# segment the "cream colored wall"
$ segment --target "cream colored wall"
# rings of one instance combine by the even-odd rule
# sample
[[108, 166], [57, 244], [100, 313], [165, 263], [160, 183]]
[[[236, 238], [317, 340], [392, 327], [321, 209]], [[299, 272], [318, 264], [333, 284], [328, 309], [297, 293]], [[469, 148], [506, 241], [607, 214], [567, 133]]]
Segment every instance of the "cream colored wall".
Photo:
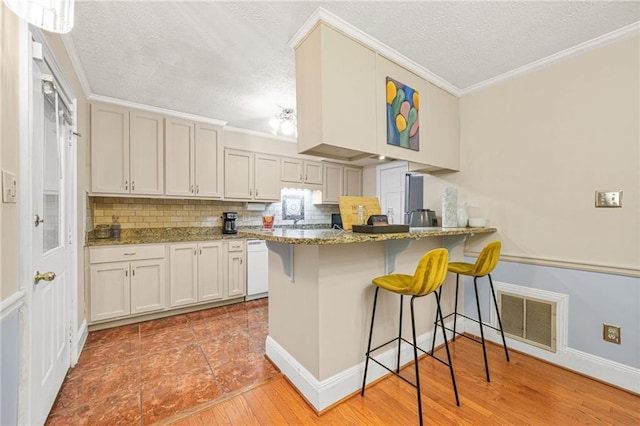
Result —
[[86, 199], [85, 193], [89, 186], [90, 164], [89, 153], [89, 126], [88, 121], [89, 105], [63, 43], [61, 36], [50, 33], [44, 32], [47, 42], [55, 57], [56, 61], [75, 96], [77, 101], [77, 132], [83, 136], [77, 138], [77, 203], [78, 207], [77, 228], [77, 239], [76, 244], [78, 255], [78, 265], [77, 269], [78, 283], [78, 326], [86, 319], [85, 280], [85, 270], [84, 266], [85, 252], [82, 248], [84, 241], [84, 232], [86, 209], [85, 203]]
[[[0, 8], [0, 142], [0, 168], [18, 175], [19, 119], [19, 27], [19, 20], [1, 3]], [[1, 203], [0, 199], [0, 301], [4, 300], [18, 291], [18, 240], [18, 204]]]
[[317, 157], [298, 155], [297, 150], [297, 144], [281, 140], [268, 137], [225, 129], [223, 132], [224, 147], [229, 148], [238, 149], [284, 156], [291, 156], [318, 160]]
[[[639, 197], [640, 193], [640, 133], [639, 128], [640, 104], [640, 37], [636, 36], [557, 63], [543, 69], [461, 98], [461, 165], [459, 173], [435, 175], [427, 178], [427, 207], [441, 210], [440, 196], [443, 185], [458, 186], [458, 200], [470, 202], [470, 216], [488, 216], [491, 225], [497, 227], [503, 243], [503, 254], [528, 258], [543, 259], [587, 265], [598, 265], [638, 271], [640, 267]], [[594, 208], [595, 189], [624, 190], [623, 208]], [[476, 251], [481, 246], [470, 241], [469, 248]]]

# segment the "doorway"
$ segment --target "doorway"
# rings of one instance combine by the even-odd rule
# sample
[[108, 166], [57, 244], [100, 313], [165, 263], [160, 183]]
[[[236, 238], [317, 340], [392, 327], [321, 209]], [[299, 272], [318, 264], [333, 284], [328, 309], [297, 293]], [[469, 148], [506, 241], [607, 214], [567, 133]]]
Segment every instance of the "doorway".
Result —
[[20, 219], [21, 286], [26, 295], [21, 330], [21, 359], [19, 424], [44, 424], [71, 363], [73, 342], [75, 334], [72, 324], [77, 314], [77, 251], [75, 244], [77, 231], [76, 171], [75, 99], [41, 33], [34, 30], [28, 37], [23, 62], [28, 72], [28, 84], [22, 84], [22, 97], [26, 105], [21, 109], [22, 115], [27, 112], [26, 124], [22, 126], [27, 136], [21, 140], [20, 155], [21, 196]]
[[390, 163], [377, 166], [377, 181], [378, 197], [380, 201], [381, 211], [389, 213], [389, 208], [391, 208], [393, 213], [393, 223], [399, 224], [408, 223], [405, 219], [405, 208], [404, 204], [405, 196], [405, 175], [408, 170], [407, 162], [395, 161]]

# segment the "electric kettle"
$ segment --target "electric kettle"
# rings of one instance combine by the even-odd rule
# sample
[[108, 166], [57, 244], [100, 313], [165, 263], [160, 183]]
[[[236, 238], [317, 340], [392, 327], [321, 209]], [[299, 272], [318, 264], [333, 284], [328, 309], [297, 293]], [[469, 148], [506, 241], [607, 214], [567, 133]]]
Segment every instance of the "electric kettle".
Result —
[[436, 216], [435, 211], [427, 209], [418, 209], [410, 212], [409, 219], [409, 227], [437, 227], [437, 220]]

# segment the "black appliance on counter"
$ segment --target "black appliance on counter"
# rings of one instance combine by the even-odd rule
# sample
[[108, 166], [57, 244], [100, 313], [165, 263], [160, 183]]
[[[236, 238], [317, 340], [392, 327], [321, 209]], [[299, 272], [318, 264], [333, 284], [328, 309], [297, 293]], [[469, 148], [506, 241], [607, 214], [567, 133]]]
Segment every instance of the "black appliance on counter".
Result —
[[223, 220], [222, 229], [223, 234], [237, 234], [237, 212], [223, 212], [222, 215]]
[[331, 228], [334, 229], [342, 229], [342, 221], [341, 216], [338, 212], [338, 214], [331, 214]]

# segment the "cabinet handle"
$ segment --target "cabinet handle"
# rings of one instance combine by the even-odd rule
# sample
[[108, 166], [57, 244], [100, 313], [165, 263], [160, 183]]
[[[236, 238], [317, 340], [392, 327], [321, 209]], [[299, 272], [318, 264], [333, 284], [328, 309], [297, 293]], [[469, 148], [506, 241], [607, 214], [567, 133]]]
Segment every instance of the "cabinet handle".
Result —
[[199, 185], [196, 185], [196, 193], [199, 193]]
[[302, 180], [302, 174], [300, 174], [300, 178], [298, 179]]
[[124, 253], [125, 256], [129, 256], [137, 254], [134, 252], [132, 253]]
[[197, 252], [195, 248], [194, 251], [194, 256], [197, 255]]
[[133, 268], [132, 271], [132, 276], [135, 276], [135, 268]]
[[135, 189], [135, 181], [132, 181], [131, 184], [131, 190], [134, 191]]
[[307, 181], [308, 180], [308, 176], [306, 173], [305, 176], [304, 180]]
[[129, 271], [125, 270], [125, 277], [128, 277], [128, 272]]
[[125, 191], [128, 191], [128, 180], [125, 180]]
[[250, 197], [252, 194], [252, 190], [253, 189], [249, 188], [249, 193]]
[[240, 258], [240, 264], [243, 264], [243, 260], [244, 259]]
[[199, 254], [202, 255], [202, 249], [200, 248]]
[[256, 188], [255, 195], [256, 196], [258, 196], [258, 191]]
[[190, 192], [193, 193], [194, 193], [194, 185], [191, 185], [190, 188]]

